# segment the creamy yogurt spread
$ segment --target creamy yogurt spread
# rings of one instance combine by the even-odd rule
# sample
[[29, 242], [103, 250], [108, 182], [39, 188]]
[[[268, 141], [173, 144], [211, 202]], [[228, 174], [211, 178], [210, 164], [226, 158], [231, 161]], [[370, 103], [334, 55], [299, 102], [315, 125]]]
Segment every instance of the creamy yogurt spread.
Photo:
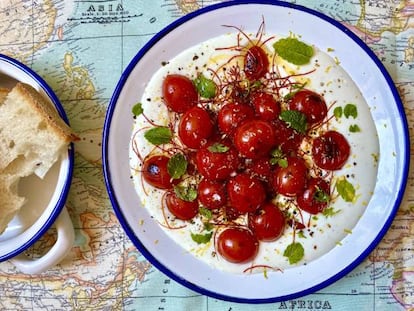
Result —
[[[169, 74], [182, 74], [193, 80], [201, 73], [210, 79], [222, 79], [225, 74], [225, 67], [229, 68], [229, 62], [242, 67], [242, 58], [236, 56], [243, 52], [230, 47], [242, 47], [249, 44], [247, 37], [237, 32], [232, 32], [209, 40], [184, 51], [172, 59], [166, 61], [149, 81], [144, 93], [137, 99], [142, 105], [145, 116], [136, 117], [131, 137], [130, 160], [131, 173], [136, 190], [144, 206], [172, 240], [182, 246], [184, 252], [189, 252], [207, 264], [221, 270], [233, 273], [254, 272], [261, 272], [265, 269], [281, 270], [308, 263], [325, 254], [335, 247], [341, 247], [341, 240], [349, 234], [363, 213], [372, 195], [376, 180], [379, 151], [377, 133], [366, 101], [353, 81], [340, 65], [340, 60], [330, 56], [334, 50], [322, 51], [313, 45], [314, 54], [307, 65], [294, 65], [274, 54], [273, 43], [284, 36], [275, 35], [268, 41], [269, 36], [263, 35], [260, 39], [269, 56], [269, 61], [275, 72], [282, 76], [290, 76], [293, 81], [305, 84], [306, 88], [323, 95], [328, 107], [327, 123], [323, 126], [336, 130], [345, 136], [351, 148], [351, 154], [346, 163], [340, 170], [334, 170], [331, 182], [332, 196], [328, 213], [321, 213], [314, 215], [301, 211], [300, 220], [306, 227], [298, 231], [287, 224], [282, 236], [274, 242], [260, 242], [258, 254], [253, 261], [245, 263], [231, 263], [217, 254], [215, 240], [217, 233], [222, 228], [213, 228], [211, 239], [205, 243], [196, 243], [192, 237], [192, 233], [204, 233], [202, 216], [198, 215], [191, 221], [184, 221], [177, 219], [170, 214], [163, 203], [165, 190], [155, 188], [145, 182], [142, 177], [142, 159], [151, 153], [161, 153], [162, 149], [151, 144], [144, 136], [145, 131], [155, 125], [168, 126], [171, 121], [171, 115], [162, 98], [162, 80]], [[304, 254], [298, 262], [290, 262], [284, 251], [293, 241], [303, 245]], [[348, 202], [339, 194], [335, 187], [345, 179], [355, 193]], [[357, 114], [344, 115], [342, 109], [350, 104], [357, 109]], [[280, 195], [273, 199], [283, 206], [288, 204], [289, 198]], [[308, 162], [313, 160], [305, 153], [310, 147], [304, 142], [301, 147]], [[295, 214], [294, 208], [286, 208], [285, 212]], [[239, 223], [247, 222], [246, 217], [240, 217]]]

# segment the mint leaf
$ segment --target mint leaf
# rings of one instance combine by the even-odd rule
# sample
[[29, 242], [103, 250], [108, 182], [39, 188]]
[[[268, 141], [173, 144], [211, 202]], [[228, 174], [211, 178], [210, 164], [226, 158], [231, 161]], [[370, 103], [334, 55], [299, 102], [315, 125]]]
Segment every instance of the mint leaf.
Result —
[[288, 165], [287, 159], [285, 155], [281, 149], [279, 148], [275, 148], [271, 153], [270, 165], [277, 165], [283, 168], [286, 168]]
[[172, 135], [170, 128], [161, 126], [160, 127], [156, 127], [152, 128], [145, 132], [144, 137], [151, 143], [155, 145], [159, 145], [168, 143], [171, 141]]
[[215, 153], [222, 153], [227, 152], [230, 148], [227, 146], [223, 144], [219, 143], [214, 143], [207, 148], [210, 152]]
[[286, 110], [281, 112], [279, 118], [284, 121], [287, 125], [295, 130], [300, 133], [305, 133], [307, 128], [306, 115], [299, 111], [295, 110]]
[[294, 242], [289, 245], [288, 245], [283, 254], [283, 256], [287, 257], [289, 261], [290, 264], [294, 264], [298, 262], [303, 258], [304, 254], [304, 249], [301, 243], [297, 242]]
[[325, 208], [322, 213], [326, 218], [331, 217], [340, 212], [340, 210], [334, 210], [334, 208], [332, 207], [328, 207], [330, 208]]
[[357, 124], [354, 124], [349, 126], [349, 131], [352, 133], [360, 132], [361, 130]]
[[183, 175], [186, 173], [188, 163], [185, 156], [181, 153], [177, 153], [170, 158], [167, 164], [167, 170], [172, 179], [178, 179]]
[[314, 53], [313, 47], [308, 45], [301, 41], [295, 38], [285, 38], [279, 40], [273, 44], [273, 46], [278, 55], [289, 62], [298, 65], [303, 65], [309, 63], [311, 58]]
[[178, 185], [174, 186], [174, 192], [178, 198], [182, 199], [181, 200], [189, 202], [193, 202], [197, 197], [197, 191], [194, 187], [190, 186], [189, 186]]
[[139, 103], [135, 104], [132, 108], [132, 112], [134, 116], [138, 116], [142, 114], [143, 112], [142, 103]]
[[326, 203], [329, 202], [330, 198], [330, 195], [322, 189], [318, 188], [317, 189], [314, 194], [314, 197], [315, 201], [322, 203]]
[[292, 99], [296, 94], [297, 93], [301, 90], [306, 86], [307, 82], [305, 82], [301, 84], [294, 84], [292, 87], [293, 90], [294, 88], [294, 91], [292, 91], [284, 96], [283, 99], [286, 101], [288, 101]]
[[344, 115], [346, 118], [353, 117], [354, 119], [356, 118], [358, 114], [356, 105], [349, 103], [344, 107]]
[[213, 80], [206, 78], [203, 74], [199, 74], [198, 76], [193, 82], [197, 90], [201, 97], [207, 98], [211, 98], [215, 97], [216, 93], [216, 85]]
[[339, 195], [347, 202], [352, 202], [355, 198], [355, 189], [353, 185], [344, 177], [343, 177], [336, 182], [336, 189]]
[[340, 106], [339, 106], [335, 108], [333, 112], [334, 115], [336, 119], [338, 119], [342, 117], [343, 111], [342, 107]]
[[199, 244], [204, 244], [208, 243], [211, 239], [213, 232], [209, 232], [205, 234], [199, 234], [191, 233], [191, 237], [193, 241]]
[[207, 208], [203, 207], [200, 207], [199, 210], [200, 215], [201, 215], [208, 219], [208, 220], [212, 219], [213, 215], [211, 210]]

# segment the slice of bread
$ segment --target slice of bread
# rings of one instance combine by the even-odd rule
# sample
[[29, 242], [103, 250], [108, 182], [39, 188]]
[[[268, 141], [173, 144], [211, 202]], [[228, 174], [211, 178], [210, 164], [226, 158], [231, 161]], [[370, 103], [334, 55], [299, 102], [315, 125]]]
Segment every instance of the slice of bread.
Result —
[[20, 177], [16, 175], [4, 174], [0, 174], [0, 214], [1, 212], [0, 221], [0, 233], [2, 233], [7, 227], [10, 222], [24, 204], [26, 200], [25, 198], [18, 196], [18, 184]]
[[62, 151], [66, 150], [69, 142], [77, 140], [77, 136], [72, 131], [68, 125], [62, 120], [52, 105], [47, 101], [33, 88], [26, 84], [18, 83], [7, 95], [0, 107], [0, 172], [5, 171], [11, 174], [20, 174], [25, 171], [24, 176], [33, 172], [38, 176], [42, 178], [59, 157]]
[[24, 203], [25, 199], [18, 196], [17, 187], [20, 178], [35, 174], [42, 179], [47, 172], [63, 153], [67, 151], [69, 143], [79, 139], [69, 126], [64, 122], [50, 102], [46, 100], [31, 86], [23, 83], [18, 83], [10, 91], [0, 88], [0, 234], [4, 231], [10, 221]]

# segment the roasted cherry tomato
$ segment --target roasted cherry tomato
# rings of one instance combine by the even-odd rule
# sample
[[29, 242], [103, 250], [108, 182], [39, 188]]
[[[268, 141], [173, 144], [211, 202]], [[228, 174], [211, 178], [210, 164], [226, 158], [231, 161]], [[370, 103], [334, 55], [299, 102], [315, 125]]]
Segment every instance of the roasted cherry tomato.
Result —
[[257, 239], [250, 230], [240, 227], [228, 227], [219, 234], [217, 238], [217, 249], [218, 253], [228, 261], [234, 263], [245, 263], [250, 261], [254, 259], [258, 252], [259, 244]]
[[274, 129], [272, 125], [268, 122], [261, 120], [250, 120], [245, 122], [240, 126], [236, 130], [234, 134], [234, 144], [241, 155], [248, 158], [255, 159], [268, 155], [275, 146], [276, 139]]
[[195, 106], [186, 111], [182, 116], [178, 128], [178, 135], [182, 142], [188, 147], [193, 149], [197, 149], [206, 143], [208, 138], [212, 135], [213, 131], [213, 124], [210, 117], [209, 113], [205, 109]]
[[291, 156], [287, 158], [287, 167], [278, 167], [275, 171], [273, 181], [274, 190], [278, 193], [287, 196], [295, 196], [302, 192], [305, 188], [307, 179], [308, 171], [304, 160], [300, 158]]
[[244, 70], [246, 77], [250, 80], [257, 80], [265, 76], [269, 68], [269, 60], [267, 55], [265, 51], [259, 46], [251, 46], [246, 52], [244, 59]]
[[240, 173], [230, 179], [227, 184], [227, 191], [230, 205], [242, 213], [251, 212], [255, 212], [266, 199], [266, 193], [265, 188], [262, 182], [258, 179], [246, 173]]
[[229, 135], [233, 134], [234, 130], [244, 121], [253, 118], [254, 114], [254, 110], [249, 106], [245, 104], [240, 104], [230, 103], [223, 106], [219, 111], [217, 117], [218, 126], [221, 132], [225, 134]]
[[319, 178], [312, 178], [308, 183], [303, 193], [297, 196], [297, 201], [299, 208], [311, 214], [316, 214], [323, 211], [327, 207], [330, 200], [330, 187], [328, 183], [324, 180]]
[[251, 95], [251, 103], [257, 116], [261, 119], [267, 121], [271, 121], [277, 119], [280, 113], [281, 109], [280, 105], [273, 96], [273, 95], [268, 93], [262, 92], [256, 92]]
[[197, 151], [196, 158], [196, 163], [197, 169], [201, 175], [208, 179], [213, 180], [223, 180], [228, 178], [231, 173], [235, 172], [238, 168], [240, 164], [240, 160], [238, 154], [236, 150], [231, 144], [222, 142], [212, 142], [207, 145], [201, 148]]
[[145, 159], [143, 165], [142, 172], [144, 180], [151, 185], [157, 188], [162, 189], [169, 189], [173, 187], [172, 179], [168, 172], [167, 166], [170, 158], [164, 155], [154, 155]]
[[303, 139], [303, 135], [299, 133], [292, 128], [287, 126], [285, 122], [281, 120], [273, 120], [272, 124], [274, 128], [276, 140], [276, 145], [287, 155], [292, 154], [290, 153], [296, 154], [301, 144]]
[[166, 205], [168, 209], [173, 215], [179, 219], [184, 220], [190, 220], [198, 214], [199, 207], [197, 201], [186, 201], [179, 198], [173, 191], [169, 191], [166, 195], [165, 199]]
[[267, 202], [259, 209], [249, 215], [249, 227], [260, 241], [274, 241], [280, 237], [284, 230], [285, 226], [285, 217], [281, 210], [271, 202]]
[[341, 133], [331, 130], [318, 137], [313, 141], [312, 152], [313, 159], [316, 165], [322, 169], [331, 170], [337, 170], [343, 167], [348, 158], [350, 154], [350, 146], [347, 140]]
[[318, 124], [322, 122], [325, 118], [327, 114], [327, 106], [325, 101], [323, 97], [317, 93], [307, 89], [303, 89], [295, 93], [289, 102], [289, 109], [299, 111], [306, 115], [306, 120], [308, 124]]
[[225, 186], [222, 182], [215, 181], [207, 179], [203, 179], [198, 186], [198, 199], [200, 203], [204, 206], [209, 209], [216, 209], [221, 207], [225, 205], [227, 201]]
[[250, 160], [246, 169], [251, 175], [258, 178], [264, 182], [269, 183], [272, 177], [272, 165], [270, 162], [270, 157], [263, 157], [258, 159], [251, 161]]
[[165, 103], [169, 109], [173, 111], [178, 113], [182, 113], [186, 111], [197, 104], [198, 98], [198, 94], [196, 89], [191, 80], [185, 76], [177, 74], [171, 74], [166, 76], [163, 82], [162, 87], [162, 95]]

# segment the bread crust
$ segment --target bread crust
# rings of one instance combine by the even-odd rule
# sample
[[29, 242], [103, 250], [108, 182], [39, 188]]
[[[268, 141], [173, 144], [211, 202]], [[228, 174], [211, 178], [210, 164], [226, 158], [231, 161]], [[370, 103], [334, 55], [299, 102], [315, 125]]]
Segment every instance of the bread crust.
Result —
[[49, 125], [51, 130], [62, 139], [67, 143], [79, 140], [79, 138], [72, 130], [63, 120], [58, 113], [55, 108], [38, 93], [33, 87], [29, 85], [24, 83], [18, 82], [15, 87], [15, 91], [19, 93], [23, 97], [27, 100], [27, 103], [31, 105], [34, 111]]
[[[66, 151], [70, 142], [79, 140], [79, 138], [61, 117], [51, 102], [47, 100], [35, 89], [27, 84], [19, 82], [10, 90], [0, 87], [0, 109], [2, 113], [0, 121], [2, 133], [0, 137], [0, 234], [4, 232], [10, 222], [26, 201], [24, 197], [19, 196], [17, 186], [21, 178], [34, 174], [42, 178], [59, 158], [62, 152]], [[24, 126], [18, 127], [20, 120]], [[35, 140], [33, 135], [38, 135]]]
[[9, 91], [9, 90], [5, 88], [1, 88], [0, 86], [0, 105], [4, 102], [5, 98], [6, 98]]

